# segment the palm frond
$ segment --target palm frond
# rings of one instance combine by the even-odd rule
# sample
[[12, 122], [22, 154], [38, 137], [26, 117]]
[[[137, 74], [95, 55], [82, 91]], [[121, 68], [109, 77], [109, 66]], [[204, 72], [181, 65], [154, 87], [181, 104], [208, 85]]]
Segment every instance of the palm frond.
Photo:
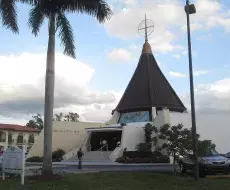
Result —
[[112, 14], [112, 11], [109, 6], [106, 2], [105, 0], [66, 0], [63, 6], [64, 9], [65, 7], [65, 11], [73, 12], [77, 12], [84, 13], [88, 14], [97, 18], [97, 20], [101, 23], [110, 18]]
[[41, 25], [42, 26], [45, 16], [42, 11], [41, 7], [38, 5], [36, 5], [30, 10], [29, 15], [29, 22], [28, 20], [29, 27], [33, 28], [32, 29], [32, 33], [36, 36], [38, 35]]
[[15, 33], [19, 33], [19, 31], [17, 21], [17, 13], [16, 9], [15, 0], [0, 0], [0, 12], [3, 26], [4, 26], [9, 29], [10, 29]]
[[74, 58], [76, 58], [75, 54], [75, 50], [74, 39], [73, 30], [70, 23], [66, 17], [64, 13], [58, 11], [56, 19], [56, 25], [58, 30], [59, 28], [59, 36], [61, 40], [61, 42], [64, 47], [64, 54], [65, 54]]
[[109, 6], [106, 2], [105, 0], [15, 0], [23, 3], [32, 4], [39, 4], [46, 15], [47, 16], [51, 14], [51, 12], [55, 13], [62, 12], [68, 13], [70, 12], [85, 13], [97, 18], [98, 22], [103, 22], [111, 17], [112, 13], [112, 12]]
[[109, 6], [105, 1], [101, 0], [98, 4], [97, 14], [96, 16], [99, 22], [102, 23], [104, 22], [112, 16], [112, 11]]

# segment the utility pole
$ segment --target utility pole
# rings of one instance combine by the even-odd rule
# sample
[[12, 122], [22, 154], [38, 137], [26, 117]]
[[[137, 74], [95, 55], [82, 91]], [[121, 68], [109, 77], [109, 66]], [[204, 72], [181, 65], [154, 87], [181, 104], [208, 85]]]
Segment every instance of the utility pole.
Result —
[[193, 74], [192, 57], [191, 43], [190, 26], [190, 14], [194, 14], [196, 13], [196, 9], [194, 4], [190, 4], [189, 1], [190, 0], [186, 0], [185, 13], [186, 11], [187, 19], [187, 28], [188, 46], [189, 65], [190, 83], [190, 90], [191, 108], [191, 113], [192, 127], [193, 149], [194, 161], [195, 165], [194, 172], [194, 179], [197, 180], [199, 179], [199, 170], [198, 159], [197, 142], [196, 123], [195, 107], [194, 92]]

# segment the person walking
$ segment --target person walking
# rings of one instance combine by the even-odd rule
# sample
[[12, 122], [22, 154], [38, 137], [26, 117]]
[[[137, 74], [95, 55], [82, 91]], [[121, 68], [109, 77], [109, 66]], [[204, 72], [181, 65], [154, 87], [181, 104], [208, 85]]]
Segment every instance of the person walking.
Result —
[[77, 153], [78, 159], [79, 160], [78, 169], [82, 169], [82, 158], [84, 154], [83, 153], [81, 148], [80, 148]]

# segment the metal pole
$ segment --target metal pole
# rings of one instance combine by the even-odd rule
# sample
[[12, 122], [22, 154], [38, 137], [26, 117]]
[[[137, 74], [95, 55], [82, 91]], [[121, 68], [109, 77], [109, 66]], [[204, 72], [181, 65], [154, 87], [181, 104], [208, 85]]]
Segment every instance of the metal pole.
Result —
[[191, 111], [192, 129], [193, 147], [194, 160], [195, 164], [194, 173], [194, 179], [197, 180], [199, 179], [199, 170], [198, 161], [198, 157], [197, 153], [198, 153], [197, 149], [196, 126], [196, 122], [195, 107], [194, 92], [193, 75], [192, 57], [191, 46], [190, 26], [190, 19], [189, 4], [189, 0], [186, 1], [187, 10], [186, 15], [187, 13], [187, 27], [188, 45], [189, 63], [190, 84], [190, 89], [191, 107]]

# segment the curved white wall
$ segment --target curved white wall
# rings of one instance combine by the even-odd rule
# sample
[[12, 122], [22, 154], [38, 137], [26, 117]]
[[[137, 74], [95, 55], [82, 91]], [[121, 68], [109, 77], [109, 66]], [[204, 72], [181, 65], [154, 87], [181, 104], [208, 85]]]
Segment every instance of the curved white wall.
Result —
[[[86, 132], [85, 128], [86, 128], [102, 127], [106, 125], [102, 123], [82, 122], [64, 122], [60, 121], [62, 122], [54, 122], [53, 125], [53, 132], [52, 151], [54, 151], [58, 149], [58, 148], [63, 149], [66, 153], [77, 148], [80, 148], [84, 142], [86, 137]], [[43, 156], [44, 136], [44, 132], [42, 131], [31, 149], [28, 155], [28, 157], [37, 156]]]

